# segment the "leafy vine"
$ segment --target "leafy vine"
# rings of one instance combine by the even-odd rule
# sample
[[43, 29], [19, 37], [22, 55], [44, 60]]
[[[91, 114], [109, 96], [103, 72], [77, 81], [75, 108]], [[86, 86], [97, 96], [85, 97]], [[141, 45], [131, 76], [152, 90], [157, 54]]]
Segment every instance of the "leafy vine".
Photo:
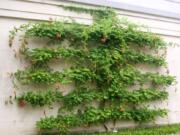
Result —
[[[62, 108], [60, 108], [57, 116], [42, 118], [36, 124], [38, 128], [51, 130], [55, 129], [62, 133], [67, 133], [72, 127], [92, 125], [92, 124], [103, 123], [110, 120], [132, 120], [140, 123], [152, 121], [158, 116], [162, 117], [168, 114], [166, 109], [151, 109], [145, 106], [140, 108], [138, 105], [145, 102], [151, 102], [157, 100], [164, 100], [168, 98], [168, 92], [164, 91], [164, 86], [169, 86], [175, 81], [175, 77], [158, 73], [146, 72], [142, 72], [137, 65], [142, 64], [152, 65], [156, 67], [166, 67], [167, 65], [164, 57], [155, 54], [154, 52], [166, 48], [166, 43], [158, 36], [148, 31], [143, 32], [140, 26], [117, 18], [116, 12], [109, 8], [95, 9], [85, 9], [77, 7], [65, 6], [61, 6], [67, 10], [88, 13], [92, 15], [94, 19], [94, 24], [87, 26], [75, 22], [71, 23], [56, 21], [31, 23], [20, 26], [20, 28], [16, 28], [10, 32], [10, 46], [12, 46], [13, 40], [19, 30], [24, 32], [20, 53], [29, 61], [31, 66], [23, 70], [19, 70], [13, 74], [16, 79], [24, 85], [31, 84], [53, 86], [56, 84], [68, 84], [74, 82], [75, 88], [65, 96], [57, 89], [51, 89], [27, 92], [17, 97], [19, 105], [24, 107], [28, 103], [34, 106], [51, 106], [54, 102], [63, 104]], [[50, 68], [48, 64], [53, 59], [63, 60], [70, 59], [73, 65], [72, 67], [61, 71], [56, 71]], [[27, 40], [35, 37], [46, 39], [52, 44], [56, 44], [47, 47], [30, 49]], [[62, 109], [69, 110], [62, 114]], [[96, 101], [96, 106], [90, 104]], [[135, 86], [140, 89], [134, 89]], [[77, 108], [81, 105], [81, 109]], [[68, 44], [64, 45], [66, 41]], [[147, 53], [147, 51], [152, 53]]]

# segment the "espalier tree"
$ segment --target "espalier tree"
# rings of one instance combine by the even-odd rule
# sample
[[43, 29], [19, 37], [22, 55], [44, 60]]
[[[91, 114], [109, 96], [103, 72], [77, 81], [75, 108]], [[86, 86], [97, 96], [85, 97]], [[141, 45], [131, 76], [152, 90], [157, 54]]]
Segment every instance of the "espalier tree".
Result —
[[[144, 72], [136, 65], [143, 64], [155, 67], [166, 66], [167, 64], [163, 56], [155, 55], [155, 53], [166, 48], [165, 42], [158, 36], [152, 33], [142, 31], [141, 27], [127, 21], [119, 19], [114, 11], [110, 8], [94, 9], [85, 9], [71, 6], [62, 8], [79, 12], [90, 13], [93, 17], [94, 21], [92, 25], [84, 25], [74, 22], [70, 23], [57, 21], [31, 23], [22, 25], [18, 28], [14, 28], [10, 33], [10, 37], [9, 45], [11, 46], [16, 33], [20, 31], [25, 33], [21, 39], [22, 42], [19, 53], [30, 63], [30, 66], [23, 70], [19, 70], [13, 74], [14, 78], [24, 85], [33, 85], [35, 84], [40, 86], [44, 85], [48, 89], [30, 91], [16, 97], [20, 106], [23, 107], [28, 103], [35, 107], [48, 106], [52, 106], [54, 102], [61, 104], [57, 116], [53, 116], [42, 118], [36, 124], [37, 128], [44, 130], [57, 130], [60, 134], [64, 134], [74, 127], [85, 127], [97, 124], [103, 124], [108, 121], [130, 120], [141, 124], [141, 123], [154, 121], [157, 116], [163, 117], [167, 114], [167, 110], [159, 108], [151, 109], [143, 103], [158, 100], [164, 100], [168, 98], [168, 94], [165, 90], [165, 86], [171, 85], [175, 79], [171, 76], [162, 74], [155, 72]], [[56, 71], [49, 67], [48, 63], [58, 59], [72, 62], [71, 67], [67, 68], [62, 71]], [[32, 38], [37, 37], [48, 40], [47, 46], [42, 48], [28, 48], [28, 38]], [[57, 85], [66, 85], [74, 83], [74, 89], [64, 96], [61, 90], [58, 89]]]

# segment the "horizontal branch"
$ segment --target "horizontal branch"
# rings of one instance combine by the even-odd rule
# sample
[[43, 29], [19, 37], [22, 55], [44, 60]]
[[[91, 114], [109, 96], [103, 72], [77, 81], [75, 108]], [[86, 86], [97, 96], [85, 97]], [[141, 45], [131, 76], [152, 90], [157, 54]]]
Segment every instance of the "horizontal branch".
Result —
[[19, 103], [23, 102], [31, 104], [33, 106], [40, 106], [51, 105], [55, 102], [59, 102], [63, 103], [64, 107], [67, 108], [73, 108], [76, 106], [89, 103], [95, 101], [118, 101], [118, 104], [125, 104], [123, 103], [130, 104], [137, 104], [150, 101], [161, 100], [167, 99], [168, 95], [168, 92], [164, 91], [160, 91], [156, 89], [148, 88], [150, 89], [143, 89], [135, 90], [131, 92], [127, 90], [120, 90], [122, 89], [114, 90], [110, 89], [104, 90], [101, 92], [97, 90], [82, 88], [80, 89], [76, 89], [64, 96], [62, 96], [61, 92], [60, 92], [56, 90], [33, 91], [29, 92], [23, 94], [17, 98], [19, 102]]
[[63, 71], [65, 72], [61, 72], [55, 71], [56, 72], [51, 71], [41, 70], [36, 70], [30, 69], [22, 71], [18, 70], [14, 75], [22, 84], [28, 84], [33, 83], [40, 84], [38, 83], [45, 84], [53, 84], [59, 82], [63, 84], [70, 83], [68, 82], [75, 81], [79, 81], [84, 82], [89, 80], [93, 80], [95, 78], [95, 74], [89, 69], [85, 68], [81, 68], [77, 69], [70, 69]]
[[56, 117], [51, 116], [51, 117], [42, 118], [41, 120], [37, 122], [37, 127], [41, 129], [56, 129], [60, 132], [67, 132], [70, 128], [78, 126], [83, 126], [91, 124], [103, 123], [110, 120], [132, 120], [138, 122], [147, 122], [155, 120], [156, 117], [159, 116], [163, 117], [163, 116], [167, 115], [167, 111], [164, 109], [150, 109], [146, 108], [134, 109], [127, 109], [119, 107], [113, 108], [109, 108], [99, 109], [92, 107], [90, 107], [80, 114], [59, 115]]
[[[74, 57], [78, 57], [76, 58], [91, 60], [92, 62], [96, 61], [97, 62], [103, 61], [103, 58], [106, 59], [108, 58], [111, 64], [116, 63], [114, 62], [120, 63], [118, 62], [125, 63], [131, 63], [129, 62], [138, 63], [146, 63], [155, 65], [160, 66], [166, 65], [165, 59], [161, 57], [157, 57], [150, 55], [134, 51], [135, 50], [126, 50], [123, 52], [119, 49], [110, 49], [112, 50], [108, 53], [107, 49], [100, 47], [101, 48], [94, 49], [90, 51], [86, 51], [82, 49], [66, 48], [51, 49], [49, 48], [41, 48], [31, 49], [33, 50], [27, 49], [24, 53], [24, 54], [32, 63], [33, 64], [40, 65], [45, 64], [51, 60], [52, 59], [56, 59]], [[103, 53], [103, 51], [105, 52], [106, 50], [106, 53]]]
[[165, 46], [164, 42], [160, 37], [149, 32], [144, 32], [140, 31], [137, 27], [137, 25], [133, 25], [133, 24], [126, 21], [126, 23], [119, 21], [119, 25], [115, 24], [114, 20], [110, 19], [106, 19], [108, 20], [102, 20], [101, 22], [95, 23], [91, 26], [84, 26], [80, 24], [75, 23], [63, 25], [66, 23], [56, 21], [50, 22], [45, 22], [37, 23], [33, 24], [27, 28], [26, 27], [25, 33], [26, 37], [39, 37], [48, 38], [54, 40], [61, 41], [68, 40], [74, 42], [80, 42], [80, 43], [84, 42], [89, 43], [87, 42], [96, 40], [96, 42], [102, 44], [102, 43], [114, 45], [125, 42], [126, 43], [128, 43], [128, 45], [134, 44], [135, 45], [143, 46], [156, 47], [156, 48], [160, 47]]
[[172, 76], [166, 75], [162, 75], [158, 73], [142, 73], [139, 71], [131, 67], [126, 67], [118, 71], [114, 71], [106, 75], [106, 73], [102, 74], [100, 71], [100, 73], [90, 70], [92, 69], [86, 68], [68, 69], [62, 72], [55, 71], [37, 70], [33, 70], [29, 69], [25, 70], [20, 70], [13, 74], [22, 84], [28, 84], [33, 83], [40, 84], [38, 83], [45, 84], [53, 84], [58, 82], [61, 83], [68, 83], [74, 81], [84, 82], [84, 83], [88, 81], [97, 81], [98, 85], [104, 86], [109, 85], [109, 80], [112, 84], [113, 82], [117, 83], [121, 83], [123, 87], [133, 85], [136, 83], [134, 82], [140, 82], [138, 83], [143, 84], [147, 82], [151, 82], [156, 85], [170, 85], [174, 82], [175, 78]]

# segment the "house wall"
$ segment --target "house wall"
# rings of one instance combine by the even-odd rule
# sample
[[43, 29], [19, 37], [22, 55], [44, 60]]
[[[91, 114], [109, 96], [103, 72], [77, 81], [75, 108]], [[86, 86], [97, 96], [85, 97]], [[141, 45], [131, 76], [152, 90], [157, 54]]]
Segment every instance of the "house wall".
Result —
[[[72, 18], [78, 22], [84, 24], [92, 24], [92, 17], [86, 14], [79, 14], [69, 11], [65, 11], [57, 5], [68, 4], [72, 5], [72, 3], [58, 0], [1, 0], [0, 3], [0, 134], [5, 135], [33, 135], [36, 133], [35, 122], [41, 118], [39, 117], [44, 117], [44, 113], [48, 116], [57, 112], [57, 106], [52, 110], [47, 107], [41, 108], [33, 108], [29, 106], [25, 109], [19, 108], [15, 101], [13, 104], [9, 103], [10, 97], [14, 98], [14, 92], [19, 93], [26, 91], [21, 89], [15, 90], [13, 86], [12, 81], [10, 78], [9, 73], [15, 72], [16, 70], [24, 67], [25, 63], [14, 57], [14, 53], [17, 49], [19, 44], [18, 38], [16, 38], [13, 46], [11, 49], [8, 45], [8, 38], [9, 32], [14, 26], [18, 27], [22, 24], [34, 21], [47, 21], [51, 18], [61, 20], [71, 20]], [[167, 90], [169, 93], [169, 99], [162, 102], [157, 102], [150, 105], [163, 107], [169, 109], [168, 117], [164, 118], [158, 118], [156, 122], [157, 124], [180, 123], [180, 82], [180, 61], [180, 20], [171, 18], [166, 18], [164, 17], [121, 10], [117, 10], [119, 17], [126, 17], [131, 21], [149, 26], [150, 30], [155, 33], [163, 37], [165, 41], [169, 42], [173, 42], [176, 46], [168, 46], [166, 60], [167, 58], [169, 74], [176, 76], [177, 83], [172, 86], [167, 88]], [[116, 125], [118, 127], [131, 127], [135, 125], [134, 123], [130, 122], [122, 122]], [[104, 130], [104, 128], [95, 126], [93, 129], [100, 130]], [[80, 6], [96, 8], [95, 6], [85, 5], [85, 4]], [[167, 71], [164, 69], [157, 69], [160, 71], [165, 73]], [[108, 127], [112, 127], [112, 125], [107, 123]], [[40, 45], [44, 42], [39, 41]]]

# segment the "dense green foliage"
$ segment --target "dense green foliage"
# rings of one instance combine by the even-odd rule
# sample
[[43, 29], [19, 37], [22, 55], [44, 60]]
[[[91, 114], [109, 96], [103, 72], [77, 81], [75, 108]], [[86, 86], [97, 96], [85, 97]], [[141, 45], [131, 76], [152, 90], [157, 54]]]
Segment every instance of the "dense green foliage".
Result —
[[32, 50], [26, 50], [25, 53], [26, 57], [32, 62], [32, 64], [40, 65], [38, 64], [45, 64], [51, 60], [52, 59], [57, 59], [73, 57], [77, 57], [83, 59], [88, 59], [92, 61], [99, 55], [101, 55], [98, 53], [104, 51], [105, 54], [107, 51], [106, 57], [110, 59], [111, 59], [112, 62], [118, 62], [120, 61], [124, 63], [130, 62], [137, 63], [146, 63], [153, 64], [158, 66], [162, 66], [166, 64], [164, 59], [160, 57], [155, 57], [151, 55], [146, 54], [137, 52], [131, 49], [130, 51], [130, 49], [125, 52], [121, 52], [121, 51], [117, 49], [113, 49], [108, 53], [108, 49], [105, 49], [100, 47], [97, 49], [93, 49], [90, 51], [81, 50], [70, 48], [60, 48], [56, 49], [42, 48], [36, 48]]
[[83, 82], [89, 80], [91, 80], [95, 78], [95, 74], [94, 73], [89, 70], [91, 69], [85, 68], [81, 68], [79, 69], [69, 69], [63, 72], [54, 71], [56, 72], [45, 70], [37, 70], [31, 69], [23, 71], [20, 71], [20, 70], [15, 73], [16, 78], [20, 80], [19, 81], [23, 83], [23, 84], [36, 83], [52, 84], [57, 82], [64, 83], [68, 83], [72, 81], [70, 80], [75, 80]]
[[[56, 72], [45, 70], [37, 70], [31, 69], [23, 71], [20, 70], [15, 73], [16, 78], [21, 82], [24, 84], [34, 83], [38, 83], [51, 84], [59, 82], [65, 84], [63, 83], [68, 83], [72, 80], [83, 82], [90, 80], [96, 80], [100, 85], [105, 82], [104, 78], [101, 78], [101, 75], [96, 75], [96, 73], [87, 68], [75, 68], [73, 69], [69, 69], [62, 72], [54, 71]], [[111, 77], [110, 79], [114, 81], [118, 81], [120, 80], [125, 83], [120, 85], [125, 86], [134, 84], [135, 81], [137, 81], [142, 84], [148, 81], [152, 81], [153, 84], [162, 85], [169, 85], [174, 81], [174, 77], [166, 75], [161, 75], [157, 73], [152, 73], [148, 72], [144, 74], [137, 70], [131, 67], [127, 67], [123, 68], [118, 71], [111, 71]]]
[[[168, 93], [164, 90], [164, 86], [169, 86], [174, 82], [175, 78], [169, 75], [165, 75], [155, 72], [142, 71], [138, 66], [143, 64], [156, 67], [166, 66], [166, 62], [164, 58], [156, 54], [160, 49], [166, 49], [164, 41], [158, 36], [149, 32], [142, 32], [139, 26], [125, 21], [119, 20], [113, 10], [108, 8], [95, 10], [91, 9], [84, 9], [73, 7], [63, 7], [66, 9], [74, 10], [79, 12], [81, 11], [92, 14], [95, 20], [92, 25], [88, 26], [76, 23], [69, 23], [56, 21], [46, 22], [40, 22], [31, 24], [23, 25], [18, 29], [16, 28], [10, 32], [10, 47], [17, 31], [24, 31], [20, 53], [29, 61], [31, 66], [23, 70], [19, 70], [13, 75], [22, 85], [36, 85], [56, 88], [49, 90], [33, 91], [24, 93], [17, 98], [22, 107], [25, 103], [29, 103], [33, 106], [51, 106], [54, 102], [62, 104], [59, 110], [58, 115], [44, 118], [37, 122], [37, 127], [41, 129], [57, 130], [61, 133], [65, 133], [73, 127], [103, 123], [110, 120], [131, 120], [140, 123], [154, 121], [157, 116], [163, 117], [167, 114], [167, 110], [158, 108], [156, 109], [151, 109], [145, 106], [137, 106], [143, 103], [158, 100], [164, 100], [168, 98]], [[37, 37], [48, 40], [48, 47], [38, 48], [31, 49], [28, 45], [28, 39]], [[53, 59], [57, 62], [66, 61], [71, 61], [71, 67], [60, 71], [54, 69], [48, 65]], [[66, 95], [62, 94], [56, 85], [62, 85], [73, 83], [75, 88]]]
[[41, 119], [38, 123], [37, 121], [37, 126], [41, 128], [42, 129], [51, 129], [55, 128], [59, 130], [61, 132], [66, 132], [67, 129], [73, 126], [80, 126], [87, 125], [104, 122], [108, 120], [133, 120], [137, 122], [147, 122], [155, 119], [156, 116], [163, 116], [167, 114], [167, 110], [163, 109], [150, 110], [146, 108], [140, 109], [132, 109], [122, 110], [122, 109], [118, 107], [108, 108], [99, 109], [92, 107], [88, 107], [90, 108], [86, 108], [86, 109], [83, 113], [66, 115], [59, 115], [56, 117], [50, 117]]
[[48, 105], [52, 105], [52, 103], [56, 101], [60, 101], [61, 97], [62, 99], [62, 94], [58, 91], [48, 90], [46, 91], [30, 92], [28, 92], [19, 97], [18, 98], [19, 102], [24, 101], [29, 103], [33, 106], [37, 106], [37, 105], [41, 106]]
[[97, 90], [81, 88], [82, 89], [78, 89], [74, 90], [65, 96], [62, 96], [62, 94], [56, 90], [38, 91], [33, 91], [25, 93], [21, 96], [18, 97], [19, 100], [23, 100], [29, 103], [33, 106], [37, 106], [52, 105], [53, 102], [59, 102], [59, 101], [63, 102], [65, 108], [71, 108], [71, 109], [76, 106], [84, 104], [88, 104], [88, 102], [91, 102], [96, 100], [99, 101], [103, 101], [110, 100], [113, 104], [113, 101], [117, 100], [118, 102], [122, 104], [129, 103], [137, 104], [149, 101], [156, 100], [160, 100], [167, 99], [168, 95], [169, 94], [165, 91], [159, 91], [155, 89], [144, 89], [136, 90], [132, 92], [130, 92], [127, 90], [120, 90], [114, 91], [108, 90], [101, 92]]

